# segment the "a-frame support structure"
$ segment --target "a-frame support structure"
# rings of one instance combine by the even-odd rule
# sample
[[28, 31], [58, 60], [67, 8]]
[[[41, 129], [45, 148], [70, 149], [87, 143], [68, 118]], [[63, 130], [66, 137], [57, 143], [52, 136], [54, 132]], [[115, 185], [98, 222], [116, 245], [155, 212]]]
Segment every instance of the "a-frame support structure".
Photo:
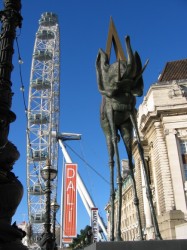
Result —
[[[97, 207], [96, 206], [93, 200], [90, 195], [82, 179], [79, 174], [78, 172], [77, 175], [77, 189], [81, 198], [82, 201], [87, 211], [89, 216], [91, 217], [91, 208]], [[72, 163], [72, 161], [68, 153], [64, 144], [64, 141], [67, 140], [79, 140], [81, 139], [81, 135], [79, 134], [66, 133], [62, 133], [56, 136], [57, 140], [58, 141], [60, 146], [66, 163]], [[102, 229], [103, 235], [105, 239], [104, 240], [108, 239], [107, 238], [107, 234], [106, 227], [102, 218], [98, 213], [98, 223], [101, 229]], [[62, 191], [63, 193], [63, 190]], [[62, 237], [61, 238], [62, 240]]]

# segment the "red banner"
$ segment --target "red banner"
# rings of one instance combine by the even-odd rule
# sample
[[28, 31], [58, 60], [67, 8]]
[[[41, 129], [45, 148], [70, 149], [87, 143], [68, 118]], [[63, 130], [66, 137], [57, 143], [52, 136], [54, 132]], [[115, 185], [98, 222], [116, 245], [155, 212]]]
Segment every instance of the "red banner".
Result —
[[77, 237], [77, 210], [77, 164], [70, 163], [66, 163], [68, 164], [65, 164], [64, 186], [64, 197], [63, 208], [64, 206], [63, 213], [63, 238], [72, 238]]

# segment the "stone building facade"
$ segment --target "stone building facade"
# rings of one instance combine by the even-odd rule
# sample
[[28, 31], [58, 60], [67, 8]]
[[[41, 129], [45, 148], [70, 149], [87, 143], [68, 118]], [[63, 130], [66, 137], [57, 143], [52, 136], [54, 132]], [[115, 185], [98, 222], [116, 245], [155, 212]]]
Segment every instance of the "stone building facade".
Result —
[[[153, 197], [153, 201], [161, 235], [163, 239], [170, 239], [187, 238], [187, 59], [183, 60], [168, 62], [165, 67], [157, 82], [151, 85], [143, 101], [138, 110], [138, 126], [141, 139], [144, 150], [144, 154], [147, 167], [147, 173]], [[142, 165], [135, 138], [133, 145], [133, 152], [135, 168], [135, 175], [138, 194], [140, 205], [140, 212], [143, 231], [144, 236], [147, 240], [154, 239], [154, 230], [149, 206], [146, 194], [145, 182], [142, 169]], [[133, 201], [133, 192], [130, 176], [125, 176], [123, 186], [123, 194], [122, 217], [121, 226], [123, 240], [135, 240], [139, 238], [139, 233], [135, 208]], [[109, 204], [105, 209], [109, 211]]]

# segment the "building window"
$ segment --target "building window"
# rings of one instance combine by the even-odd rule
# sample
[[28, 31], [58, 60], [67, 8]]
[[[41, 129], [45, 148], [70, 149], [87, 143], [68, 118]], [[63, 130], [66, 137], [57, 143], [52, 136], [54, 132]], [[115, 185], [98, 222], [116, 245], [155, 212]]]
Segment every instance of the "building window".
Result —
[[151, 161], [149, 157], [145, 157], [147, 158], [146, 161], [146, 171], [148, 179], [149, 184], [152, 184], [153, 182], [153, 177], [151, 165]]
[[187, 141], [181, 141], [180, 145], [181, 149], [182, 161], [183, 165], [184, 175], [185, 181], [187, 181]]

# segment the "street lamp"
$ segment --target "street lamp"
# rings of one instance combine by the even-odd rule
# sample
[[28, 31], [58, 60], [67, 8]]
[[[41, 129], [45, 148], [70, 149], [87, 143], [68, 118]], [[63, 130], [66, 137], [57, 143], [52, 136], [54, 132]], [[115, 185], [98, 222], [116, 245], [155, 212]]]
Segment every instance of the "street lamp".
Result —
[[56, 214], [60, 207], [61, 206], [57, 204], [56, 200], [54, 200], [51, 204], [51, 209], [53, 212], [53, 237], [56, 242]]
[[51, 232], [51, 218], [50, 220], [51, 214], [51, 184], [50, 182], [56, 178], [57, 174], [57, 170], [51, 167], [51, 164], [49, 159], [47, 159], [46, 164], [46, 165], [41, 171], [41, 175], [45, 182], [45, 188], [46, 204], [45, 219], [44, 228], [44, 232], [42, 236], [42, 238], [39, 244], [40, 245], [42, 250], [49, 250], [47, 249], [53, 250], [55, 246], [55, 241]]
[[15, 145], [8, 140], [10, 124], [16, 120], [16, 116], [14, 112], [11, 111], [13, 93], [11, 89], [12, 85], [11, 78], [11, 73], [14, 68], [12, 62], [14, 51], [14, 42], [16, 35], [16, 29], [22, 27], [21, 4], [21, 0], [4, 0], [4, 10], [0, 10], [0, 22], [2, 23], [0, 27], [0, 249], [12, 249], [16, 250], [24, 249], [28, 248], [21, 243], [21, 239], [25, 236], [25, 233], [17, 227], [15, 223], [11, 225], [12, 218], [15, 213], [18, 206], [21, 201], [23, 193], [23, 186], [12, 171], [14, 163], [17, 161], [20, 155]]

